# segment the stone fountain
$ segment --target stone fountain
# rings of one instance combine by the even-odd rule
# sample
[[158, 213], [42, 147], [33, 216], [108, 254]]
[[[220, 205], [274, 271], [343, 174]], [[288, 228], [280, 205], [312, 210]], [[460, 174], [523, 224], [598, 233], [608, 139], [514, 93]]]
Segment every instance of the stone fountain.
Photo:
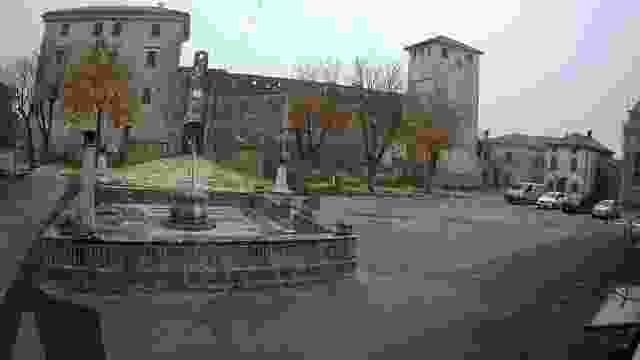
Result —
[[170, 217], [166, 220], [165, 225], [170, 228], [182, 230], [196, 231], [209, 230], [215, 228], [215, 221], [209, 218], [208, 213], [208, 194], [206, 184], [199, 183], [197, 180], [197, 157], [194, 138], [190, 138], [189, 143], [192, 149], [193, 156], [191, 174], [191, 183], [189, 184], [182, 182], [177, 183], [176, 191], [172, 196], [170, 211]]

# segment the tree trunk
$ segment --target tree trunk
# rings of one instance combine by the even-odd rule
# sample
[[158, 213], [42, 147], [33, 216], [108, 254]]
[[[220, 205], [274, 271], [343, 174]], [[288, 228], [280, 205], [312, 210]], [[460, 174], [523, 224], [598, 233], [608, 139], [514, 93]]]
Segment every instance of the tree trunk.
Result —
[[[50, 132], [47, 128], [47, 122], [45, 114], [42, 103], [40, 103], [40, 122], [39, 126], [43, 142], [43, 146], [41, 150], [41, 157], [44, 158], [48, 157], [49, 152], [50, 138]], [[50, 120], [51, 120], [53, 106], [51, 104], [49, 110]]]
[[[96, 133], [96, 150], [97, 154], [100, 154], [102, 150], [103, 141], [102, 140], [102, 111], [97, 111]], [[95, 163], [96, 169], [98, 166], [98, 162], [99, 156], [95, 156]]]
[[130, 128], [131, 127], [127, 126], [123, 129], [123, 141], [121, 145], [120, 151], [122, 164], [126, 164], [126, 163], [128, 159], [128, 147], [130, 139]]
[[25, 123], [27, 134], [27, 152], [29, 164], [31, 169], [33, 169], [37, 167], [34, 154], [34, 147], [33, 132], [31, 126], [31, 115], [33, 114], [29, 114], [29, 116], [25, 118]]
[[423, 189], [425, 194], [430, 194], [432, 191], [432, 171], [431, 160], [427, 160], [424, 164], [424, 189]]
[[367, 179], [368, 184], [367, 184], [369, 192], [375, 192], [375, 181], [377, 169], [377, 164], [375, 160], [375, 159], [370, 156], [367, 162]]

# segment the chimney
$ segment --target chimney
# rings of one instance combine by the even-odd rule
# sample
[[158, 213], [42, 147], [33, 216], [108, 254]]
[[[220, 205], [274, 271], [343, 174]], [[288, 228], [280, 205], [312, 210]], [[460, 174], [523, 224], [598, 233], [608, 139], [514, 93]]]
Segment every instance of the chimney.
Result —
[[592, 131], [590, 128], [587, 132], [587, 137], [591, 138], [592, 136]]

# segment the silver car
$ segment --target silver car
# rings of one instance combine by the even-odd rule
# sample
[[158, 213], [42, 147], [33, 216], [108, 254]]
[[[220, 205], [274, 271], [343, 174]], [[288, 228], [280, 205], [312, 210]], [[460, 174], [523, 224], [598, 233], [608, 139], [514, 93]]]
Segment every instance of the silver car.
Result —
[[611, 219], [616, 219], [620, 217], [622, 212], [622, 207], [619, 201], [613, 200], [602, 200], [596, 204], [593, 208], [592, 213], [592, 217], [596, 218]]
[[566, 198], [566, 194], [561, 192], [547, 192], [538, 198], [536, 204], [538, 209], [558, 209], [561, 207], [562, 203]]

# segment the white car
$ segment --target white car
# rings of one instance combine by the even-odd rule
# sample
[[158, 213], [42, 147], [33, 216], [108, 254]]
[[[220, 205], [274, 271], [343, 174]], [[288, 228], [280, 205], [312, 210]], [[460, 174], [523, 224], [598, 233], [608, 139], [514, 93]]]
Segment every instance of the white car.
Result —
[[537, 203], [536, 201], [537, 208], [542, 209], [542, 208], [549, 209], [553, 209], [560, 208], [562, 204], [566, 197], [566, 194], [561, 192], [547, 192], [538, 198]]

